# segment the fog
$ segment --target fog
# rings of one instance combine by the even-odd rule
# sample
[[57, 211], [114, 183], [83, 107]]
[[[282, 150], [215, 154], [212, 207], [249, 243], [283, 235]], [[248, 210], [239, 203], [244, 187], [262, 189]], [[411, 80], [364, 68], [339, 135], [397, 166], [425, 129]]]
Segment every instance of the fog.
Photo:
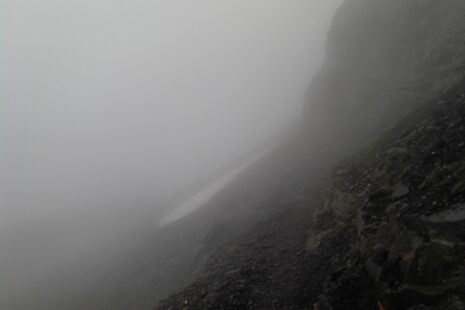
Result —
[[0, 262], [0, 300], [7, 301], [13, 296], [21, 296], [37, 287], [47, 287], [49, 278], [63, 270], [86, 264], [98, 271], [105, 255], [114, 255], [113, 248], [121, 245], [126, 236], [140, 230], [155, 230], [162, 216], [174, 206], [167, 202], [184, 200], [177, 194], [211, 176], [218, 175], [253, 158], [268, 147], [267, 143], [298, 121], [306, 90], [313, 75], [322, 64], [327, 31], [333, 14], [341, 0], [165, 0], [7, 0], [2, 2], [1, 52], [2, 58], [1, 150], [2, 188], [0, 207], [0, 239], [2, 251]]

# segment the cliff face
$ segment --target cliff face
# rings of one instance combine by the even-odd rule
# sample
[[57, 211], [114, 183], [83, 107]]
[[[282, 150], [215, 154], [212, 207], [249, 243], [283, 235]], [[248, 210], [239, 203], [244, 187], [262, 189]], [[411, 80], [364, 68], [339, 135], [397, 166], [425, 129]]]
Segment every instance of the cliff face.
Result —
[[[465, 143], [465, 0], [411, 0], [405, 1], [383, 0], [347, 0], [337, 13], [329, 35], [326, 62], [312, 83], [304, 113], [306, 117], [303, 139], [286, 143], [280, 151], [287, 154], [286, 174], [278, 175], [267, 169], [267, 179], [276, 179], [276, 187], [260, 194], [270, 199], [248, 201], [240, 198], [242, 189], [235, 192], [234, 206], [247, 205], [247, 211], [256, 210], [259, 215], [255, 222], [226, 241], [216, 244], [217, 248], [206, 257], [206, 268], [199, 279], [161, 303], [160, 309], [406, 309], [465, 309]], [[247, 184], [251, 177], [249, 173], [234, 182]], [[266, 167], [273, 167], [273, 160], [268, 159]], [[331, 169], [335, 158], [339, 162]]]
[[383, 0], [378, 1], [364, 0], [347, 0], [338, 11], [328, 36], [327, 59], [321, 71], [315, 78], [310, 88], [305, 111], [308, 126], [307, 131], [312, 135], [310, 140], [319, 139], [322, 134], [327, 142], [333, 142], [334, 147], [344, 150], [362, 146], [378, 137], [380, 133], [394, 126], [398, 120], [422, 104], [446, 92], [465, 76], [465, 2], [461, 0], [415, 0], [405, 1]]
[[[375, 289], [373, 295], [381, 309], [465, 309], [465, 184], [463, 177], [465, 165], [465, 83], [462, 82], [438, 100], [414, 112], [375, 144], [361, 153], [344, 161], [334, 170], [331, 184], [327, 189], [325, 201], [315, 213], [314, 221], [308, 241], [308, 248], [319, 260], [326, 251], [334, 254], [329, 261], [323, 262], [328, 270], [341, 272], [336, 277], [337, 281], [332, 281], [332, 275], [321, 275], [325, 280], [316, 303], [323, 309], [346, 309], [340, 305], [346, 302], [341, 296], [346, 292], [346, 284], [356, 280], [360, 272], [364, 273], [363, 279], [367, 279]], [[351, 249], [344, 248], [339, 236], [346, 231]], [[328, 217], [332, 221], [329, 226]]]

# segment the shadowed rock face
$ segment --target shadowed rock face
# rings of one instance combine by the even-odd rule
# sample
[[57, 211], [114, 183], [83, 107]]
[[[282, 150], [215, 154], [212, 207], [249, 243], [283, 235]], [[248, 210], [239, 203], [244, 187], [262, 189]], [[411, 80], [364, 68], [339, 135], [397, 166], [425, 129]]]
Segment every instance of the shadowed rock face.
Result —
[[[217, 248], [206, 259], [206, 270], [191, 285], [161, 302], [159, 309], [405, 309], [465, 309], [465, 221], [463, 204], [465, 200], [465, 66], [465, 2], [458, 0], [379, 1], [365, 0], [347, 0], [339, 10], [329, 34], [327, 61], [311, 85], [305, 111], [306, 121], [302, 139], [286, 145], [289, 156], [285, 176], [270, 199], [255, 203], [252, 209], [262, 211], [256, 223], [224, 242], [213, 242]], [[248, 179], [249, 175], [239, 179], [238, 183]], [[356, 155], [346, 155], [356, 150]]]
[[437, 1], [433, 0], [409, 1], [384, 0], [380, 1], [362, 0], [347, 0], [337, 13], [328, 36], [327, 58], [324, 66], [314, 79], [309, 90], [305, 112], [309, 133], [318, 133], [310, 139], [324, 138], [325, 142], [337, 141], [335, 149], [345, 150], [359, 147], [376, 138], [381, 133], [394, 126], [397, 121], [416, 108], [433, 98], [443, 94], [461, 80], [465, 71], [465, 36], [465, 2], [458, 0]]
[[[465, 273], [465, 219], [463, 212], [464, 192], [453, 191], [456, 185], [462, 183], [465, 152], [465, 82], [461, 84], [450, 92], [420, 111], [411, 115], [375, 145], [342, 164], [334, 180], [337, 189], [346, 195], [358, 197], [359, 201], [348, 208], [355, 208], [359, 219], [357, 248], [363, 255], [367, 270], [377, 290], [377, 297], [387, 309], [463, 309], [465, 305], [464, 293]], [[398, 184], [409, 189], [399, 196], [379, 194], [399, 191]]]

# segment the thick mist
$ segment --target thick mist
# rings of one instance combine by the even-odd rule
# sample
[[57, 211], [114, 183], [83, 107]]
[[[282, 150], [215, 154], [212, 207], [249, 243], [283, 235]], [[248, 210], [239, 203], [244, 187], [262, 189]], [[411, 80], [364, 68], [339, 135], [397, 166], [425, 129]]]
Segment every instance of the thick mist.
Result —
[[63, 270], [86, 270], [93, 273], [107, 263], [106, 257], [117, 255], [117, 248], [132, 240], [128, 236], [156, 229], [158, 222], [178, 193], [200, 180], [219, 173], [239, 161], [250, 159], [267, 147], [266, 143], [298, 121], [306, 90], [312, 76], [322, 64], [327, 33], [333, 13], [342, 0], [249, 0], [229, 1], [207, 0], [68, 0], [8, 0], [2, 2], [2, 64], [4, 91], [1, 108], [1, 147], [2, 189], [0, 207], [0, 239], [2, 251], [0, 262], [0, 298], [2, 302], [48, 285], [52, 276], [60, 286], [68, 286], [56, 275]]

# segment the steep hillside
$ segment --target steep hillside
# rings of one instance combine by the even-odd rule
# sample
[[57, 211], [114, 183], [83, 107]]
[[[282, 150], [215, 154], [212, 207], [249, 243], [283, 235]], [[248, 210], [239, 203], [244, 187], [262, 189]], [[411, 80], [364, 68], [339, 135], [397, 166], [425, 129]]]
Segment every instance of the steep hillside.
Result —
[[[329, 195], [315, 215], [315, 224], [309, 238], [309, 248], [313, 253], [331, 251], [332, 247], [328, 241], [344, 231], [353, 231], [353, 236], [348, 251], [340, 247], [327, 264], [330, 271], [339, 271], [338, 276], [326, 275], [317, 303], [330, 309], [344, 309], [345, 299], [340, 298], [346, 294], [347, 287], [343, 282], [354, 280], [354, 269], [366, 271], [364, 278], [374, 284], [376, 298], [384, 309], [465, 309], [465, 184], [463, 177], [465, 166], [465, 83], [461, 83], [449, 93], [411, 115], [376, 144], [338, 166], [334, 171], [332, 186], [328, 189]], [[324, 226], [329, 217], [333, 224]]]
[[162, 302], [161, 309], [313, 309], [434, 309], [465, 309], [465, 182], [463, 175], [465, 168], [465, 82], [447, 94], [412, 114], [375, 144], [337, 166], [329, 180], [317, 179], [312, 183], [301, 184], [275, 201], [272, 214], [247, 233], [219, 249], [210, 259], [206, 273], [192, 285]]
[[[465, 309], [465, 182], [463, 175], [465, 167], [465, 0], [420, 0], [398, 1], [346, 0], [336, 15], [328, 40], [327, 61], [309, 88], [303, 130], [299, 137], [282, 145], [278, 162], [273, 156], [236, 180], [234, 185], [198, 214], [197, 220], [208, 227], [220, 224], [231, 228], [218, 243], [211, 244], [193, 283], [160, 303], [159, 309], [456, 309]], [[258, 193], [260, 182], [273, 185]]]
[[379, 1], [365, 0], [346, 0], [337, 13], [328, 36], [327, 57], [324, 67], [314, 79], [309, 90], [305, 112], [310, 140], [323, 140], [327, 143], [332, 143], [335, 150], [345, 151], [365, 145], [387, 129], [393, 127], [398, 120], [429, 100], [443, 94], [461, 80], [465, 72], [465, 2], [461, 0], [413, 0], [405, 1], [383, 0]]
[[163, 301], [161, 309], [312, 309], [426, 309], [465, 309], [465, 182], [463, 175], [465, 168], [465, 83], [462, 83], [447, 94], [408, 116], [403, 122], [366, 150], [348, 159], [337, 167], [329, 180], [317, 178], [312, 183], [302, 183], [291, 191], [278, 197], [271, 207], [273, 212], [258, 225], [245, 234], [220, 248], [208, 261], [208, 272], [186, 289]]

